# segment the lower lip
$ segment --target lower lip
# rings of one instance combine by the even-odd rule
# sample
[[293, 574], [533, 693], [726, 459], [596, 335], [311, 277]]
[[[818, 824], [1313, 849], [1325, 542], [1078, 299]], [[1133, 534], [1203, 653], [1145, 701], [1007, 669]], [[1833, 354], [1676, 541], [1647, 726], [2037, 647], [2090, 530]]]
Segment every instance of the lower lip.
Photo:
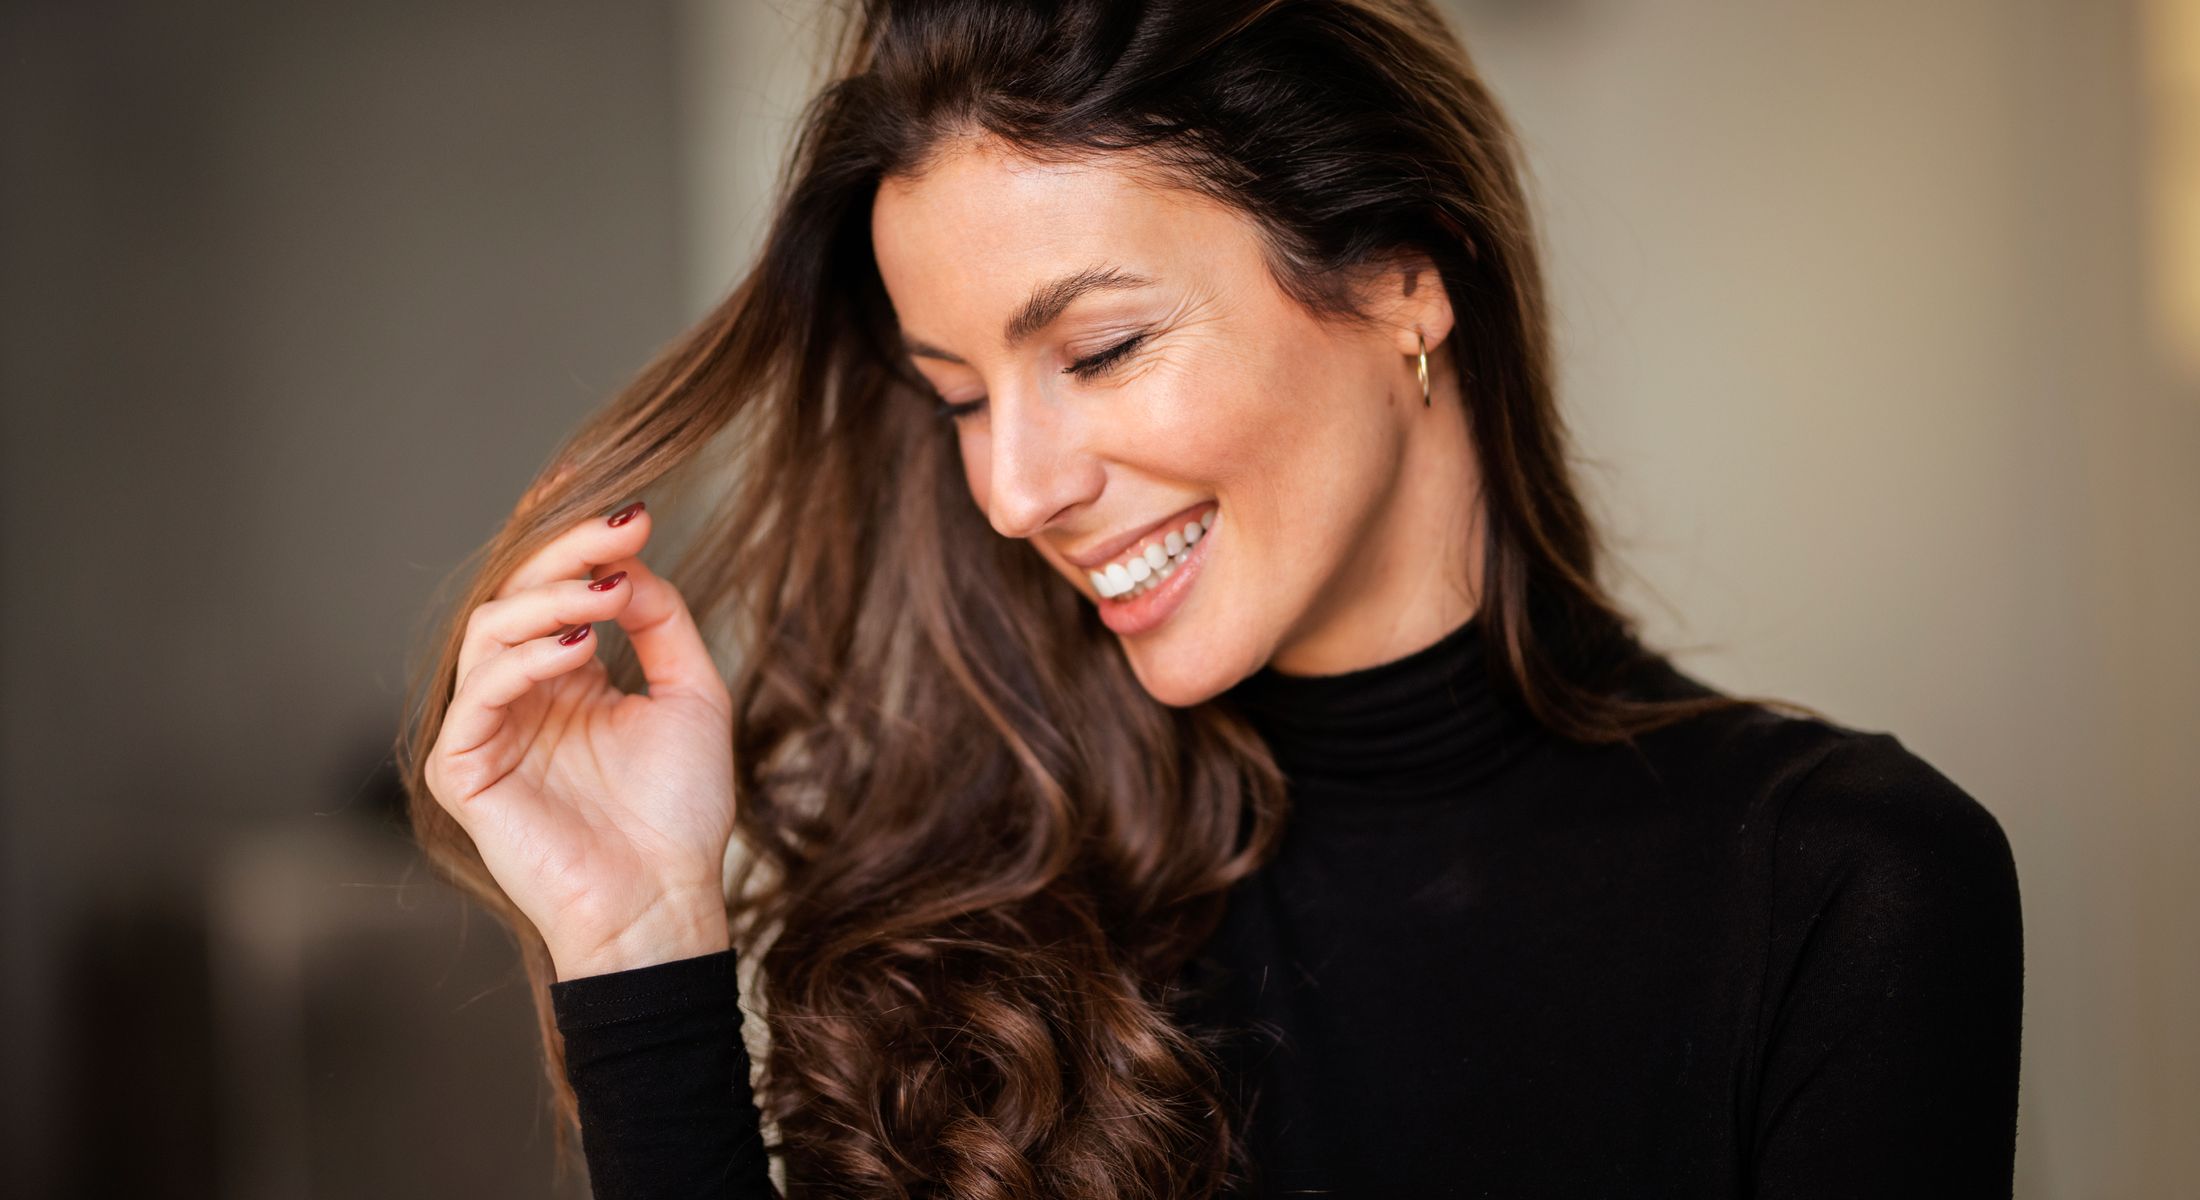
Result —
[[1167, 578], [1128, 601], [1099, 600], [1098, 608], [1103, 624], [1120, 636], [1133, 636], [1147, 632], [1165, 622], [1183, 602], [1200, 573], [1216, 533], [1210, 528], [1187, 552]]

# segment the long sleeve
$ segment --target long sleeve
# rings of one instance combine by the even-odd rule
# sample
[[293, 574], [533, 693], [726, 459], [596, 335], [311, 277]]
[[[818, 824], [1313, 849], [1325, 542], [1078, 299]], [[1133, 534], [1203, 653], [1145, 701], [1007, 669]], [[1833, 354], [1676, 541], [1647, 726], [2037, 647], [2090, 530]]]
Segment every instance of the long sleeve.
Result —
[[1781, 808], [1773, 857], [1772, 951], [1760, 1017], [1764, 1049], [1756, 1097], [1753, 1195], [1773, 1200], [1813, 1197], [2008, 1197], [2012, 1190], [2018, 1088], [2023, 956], [2019, 894], [2011, 850], [1999, 823], [1987, 810], [1888, 734], [1876, 733], [1842, 741], [1817, 764]]
[[584, 1151], [596, 1200], [776, 1199], [751, 1088], [749, 1055], [742, 1040], [735, 952], [729, 950], [622, 971], [554, 982], [549, 989], [567, 1055], [567, 1075], [577, 1093]]

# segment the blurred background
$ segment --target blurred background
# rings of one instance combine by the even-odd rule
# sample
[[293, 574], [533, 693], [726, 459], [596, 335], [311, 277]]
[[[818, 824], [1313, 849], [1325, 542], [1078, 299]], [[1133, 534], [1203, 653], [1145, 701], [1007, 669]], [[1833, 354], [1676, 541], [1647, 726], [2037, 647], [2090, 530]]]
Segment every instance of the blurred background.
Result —
[[[0, 659], [0, 1191], [11, 1196], [583, 1196], [579, 1180], [554, 1180], [533, 1020], [509, 939], [429, 874], [408, 846], [386, 757], [431, 593], [501, 520], [561, 435], [722, 294], [749, 262], [793, 115], [813, 84], [813, 2], [386, 0], [382, 4], [11, 0], [0, 6], [0, 531], [9, 568]], [[1651, 636], [1713, 683], [1805, 699], [1853, 726], [1892, 730], [1994, 811], [2016, 849], [2028, 936], [2019, 1197], [2168, 1197], [2200, 1179], [2200, 752], [2200, 634], [2184, 606], [2200, 589], [2200, 0], [1455, 0], [1447, 6], [1524, 138], [1555, 281], [1567, 403]]]

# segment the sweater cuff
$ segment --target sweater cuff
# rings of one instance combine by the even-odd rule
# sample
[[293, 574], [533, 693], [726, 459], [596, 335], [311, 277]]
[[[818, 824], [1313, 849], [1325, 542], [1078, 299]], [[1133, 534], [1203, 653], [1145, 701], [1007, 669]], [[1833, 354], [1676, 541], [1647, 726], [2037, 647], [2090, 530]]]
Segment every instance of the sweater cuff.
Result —
[[548, 987], [559, 1029], [569, 1033], [625, 1022], [648, 1020], [666, 1016], [711, 1012], [739, 1021], [736, 952], [730, 948], [707, 954], [618, 971], [554, 982]]

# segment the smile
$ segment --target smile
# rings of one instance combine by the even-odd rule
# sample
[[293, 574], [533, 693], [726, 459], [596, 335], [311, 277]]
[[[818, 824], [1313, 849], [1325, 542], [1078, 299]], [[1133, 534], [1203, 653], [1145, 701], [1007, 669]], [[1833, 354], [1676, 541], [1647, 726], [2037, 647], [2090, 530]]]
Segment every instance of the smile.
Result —
[[1135, 549], [1119, 561], [1089, 573], [1089, 578], [1096, 592], [1104, 599], [1125, 602], [1145, 592], [1173, 574], [1178, 565], [1214, 524], [1219, 509], [1210, 507], [1198, 520], [1192, 520]]

